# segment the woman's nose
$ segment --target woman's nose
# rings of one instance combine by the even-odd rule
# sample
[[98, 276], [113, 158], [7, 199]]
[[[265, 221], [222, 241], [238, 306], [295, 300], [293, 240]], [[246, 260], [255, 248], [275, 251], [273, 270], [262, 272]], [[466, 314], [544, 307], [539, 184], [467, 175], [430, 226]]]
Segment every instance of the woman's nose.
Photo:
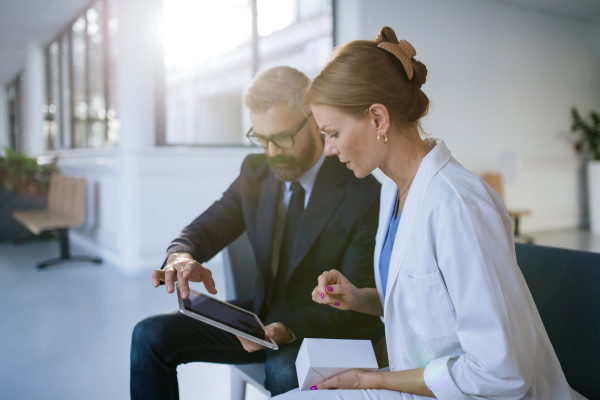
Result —
[[324, 152], [326, 156], [338, 155], [340, 154], [338, 149], [331, 143], [330, 139], [326, 139]]

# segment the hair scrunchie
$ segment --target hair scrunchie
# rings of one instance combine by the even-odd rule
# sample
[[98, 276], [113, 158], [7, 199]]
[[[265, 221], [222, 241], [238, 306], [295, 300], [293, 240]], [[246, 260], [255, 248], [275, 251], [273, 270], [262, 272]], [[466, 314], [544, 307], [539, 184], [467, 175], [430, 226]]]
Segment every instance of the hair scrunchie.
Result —
[[412, 62], [412, 58], [417, 54], [415, 49], [408, 41], [404, 40], [400, 40], [398, 44], [396, 44], [389, 42], [380, 42], [377, 47], [389, 52], [399, 59], [404, 67], [407, 74], [409, 80], [411, 80], [414, 74], [414, 68]]

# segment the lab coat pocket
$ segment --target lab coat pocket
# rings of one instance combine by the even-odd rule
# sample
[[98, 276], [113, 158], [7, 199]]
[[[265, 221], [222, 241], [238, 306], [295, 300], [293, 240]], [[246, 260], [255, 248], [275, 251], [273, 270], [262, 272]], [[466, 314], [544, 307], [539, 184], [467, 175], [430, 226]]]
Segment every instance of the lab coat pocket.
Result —
[[453, 316], [453, 308], [447, 296], [445, 284], [439, 272], [416, 277], [400, 274], [400, 280], [405, 295], [406, 307], [410, 316], [410, 323], [416, 333], [432, 338], [452, 335], [456, 333], [456, 322]]

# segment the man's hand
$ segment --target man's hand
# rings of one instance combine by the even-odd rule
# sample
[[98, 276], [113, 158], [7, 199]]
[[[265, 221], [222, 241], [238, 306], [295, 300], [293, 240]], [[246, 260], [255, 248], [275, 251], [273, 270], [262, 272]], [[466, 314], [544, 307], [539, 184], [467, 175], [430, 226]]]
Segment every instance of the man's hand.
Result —
[[[277, 322], [266, 326], [267, 335], [272, 338], [278, 346], [286, 344], [292, 341], [293, 337], [292, 333], [289, 330], [284, 324]], [[241, 337], [237, 336], [246, 351], [253, 352], [264, 349], [265, 347], [259, 344]]]
[[168, 293], [174, 293], [174, 282], [178, 280], [181, 293], [181, 297], [186, 300], [189, 296], [189, 286], [188, 281], [197, 282], [203, 282], [205, 287], [209, 293], [213, 295], [217, 293], [211, 271], [193, 259], [191, 255], [187, 253], [174, 253], [169, 257], [163, 270], [156, 270], [152, 273], [151, 282], [154, 287], [158, 287], [160, 281], [164, 281]]

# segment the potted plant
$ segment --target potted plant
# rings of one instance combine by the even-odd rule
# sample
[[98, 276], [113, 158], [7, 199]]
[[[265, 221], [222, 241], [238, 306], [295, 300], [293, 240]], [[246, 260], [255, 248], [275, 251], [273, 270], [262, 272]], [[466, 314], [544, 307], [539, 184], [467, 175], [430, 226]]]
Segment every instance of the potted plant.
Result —
[[590, 112], [590, 122], [582, 119], [576, 108], [572, 108], [572, 114], [573, 122], [571, 128], [572, 132], [578, 137], [575, 146], [576, 152], [582, 155], [587, 161], [588, 186], [591, 230], [594, 235], [600, 235], [600, 115], [594, 111]]
[[13, 241], [17, 242], [26, 240], [33, 235], [25, 228], [12, 219], [12, 212], [17, 211], [25, 211], [45, 208], [47, 203], [47, 197], [50, 175], [56, 171], [56, 157], [51, 164], [39, 164], [35, 158], [30, 157], [24, 152], [20, 152], [4, 147], [4, 156], [0, 155], [0, 241]]

